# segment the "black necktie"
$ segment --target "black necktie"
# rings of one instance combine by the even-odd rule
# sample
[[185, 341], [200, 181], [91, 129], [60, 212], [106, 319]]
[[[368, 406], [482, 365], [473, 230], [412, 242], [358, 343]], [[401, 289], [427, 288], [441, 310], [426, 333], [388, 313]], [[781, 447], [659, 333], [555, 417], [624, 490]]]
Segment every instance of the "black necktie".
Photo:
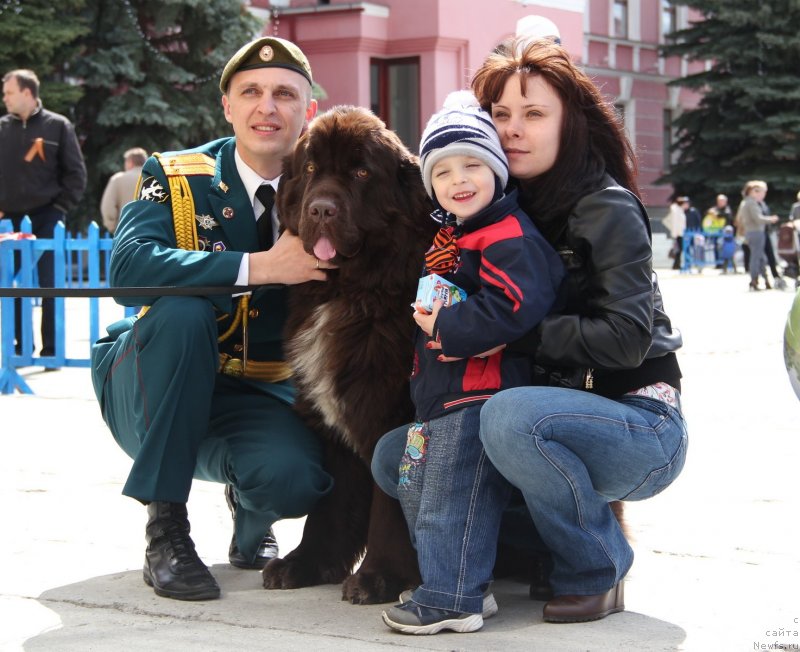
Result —
[[274, 202], [274, 198], [275, 192], [272, 186], [268, 184], [264, 184], [259, 187], [255, 194], [258, 199], [265, 208], [257, 220], [257, 228], [259, 244], [259, 250], [266, 250], [272, 247], [273, 241], [273, 234], [272, 219], [271, 215]]

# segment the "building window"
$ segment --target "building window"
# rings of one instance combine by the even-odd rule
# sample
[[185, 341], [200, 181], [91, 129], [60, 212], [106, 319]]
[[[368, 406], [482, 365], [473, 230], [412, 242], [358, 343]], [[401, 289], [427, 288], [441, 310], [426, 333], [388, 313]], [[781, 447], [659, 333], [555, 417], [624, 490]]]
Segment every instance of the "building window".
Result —
[[419, 57], [404, 59], [373, 59], [370, 64], [371, 86], [371, 108], [401, 139], [412, 151], [417, 152], [420, 137], [419, 80]]
[[677, 30], [677, 9], [670, 0], [661, 0], [661, 33], [663, 37]]
[[612, 7], [612, 17], [613, 25], [612, 36], [619, 38], [628, 38], [628, 4], [627, 0], [614, 0]]
[[672, 125], [673, 119], [673, 111], [670, 109], [663, 109], [663, 159], [662, 166], [665, 173], [670, 171], [672, 167], [672, 163], [673, 129]]

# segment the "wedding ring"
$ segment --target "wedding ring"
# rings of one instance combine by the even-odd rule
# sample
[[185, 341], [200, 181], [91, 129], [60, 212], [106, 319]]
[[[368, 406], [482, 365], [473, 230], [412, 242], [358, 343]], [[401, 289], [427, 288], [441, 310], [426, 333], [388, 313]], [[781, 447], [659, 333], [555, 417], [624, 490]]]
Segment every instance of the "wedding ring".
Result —
[[314, 269], [320, 269], [320, 263], [319, 259], [316, 259], [316, 268]]

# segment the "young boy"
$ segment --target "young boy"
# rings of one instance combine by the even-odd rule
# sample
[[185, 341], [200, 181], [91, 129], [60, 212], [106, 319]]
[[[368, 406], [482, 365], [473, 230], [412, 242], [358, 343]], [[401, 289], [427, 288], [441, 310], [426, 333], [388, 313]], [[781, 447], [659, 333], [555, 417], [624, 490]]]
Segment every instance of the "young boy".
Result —
[[418, 419], [409, 429], [407, 449], [400, 466], [399, 496], [418, 556], [423, 585], [400, 596], [401, 603], [383, 612], [384, 622], [393, 629], [411, 634], [433, 634], [444, 629], [467, 633], [478, 629], [498, 608], [489, 590], [501, 513], [511, 488], [488, 461], [478, 438], [480, 406], [496, 391], [529, 383], [529, 360], [505, 351], [503, 346], [525, 335], [552, 309], [564, 272], [561, 260], [517, 204], [517, 191], [503, 194], [508, 178], [508, 165], [492, 121], [468, 91], [450, 94], [442, 110], [431, 118], [423, 134], [420, 149], [420, 163], [425, 186], [444, 224], [427, 255], [425, 275], [435, 273], [464, 290], [468, 298], [445, 307], [437, 300], [430, 312], [417, 310], [414, 316], [418, 329], [411, 388]]
[[720, 254], [722, 274], [727, 274], [727, 269], [729, 262], [732, 266], [733, 273], [736, 274], [737, 270], [734, 258], [737, 248], [734, 233], [734, 228], [730, 225], [726, 225], [723, 229], [722, 242], [720, 248]]

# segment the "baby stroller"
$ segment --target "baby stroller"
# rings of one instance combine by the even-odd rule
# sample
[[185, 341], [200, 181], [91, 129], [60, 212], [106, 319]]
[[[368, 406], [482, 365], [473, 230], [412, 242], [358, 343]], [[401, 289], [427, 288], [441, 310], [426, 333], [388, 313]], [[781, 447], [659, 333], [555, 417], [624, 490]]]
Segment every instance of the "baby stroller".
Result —
[[781, 225], [778, 230], [777, 247], [778, 256], [787, 264], [783, 274], [795, 280], [795, 290], [800, 286], [800, 264], [798, 258], [800, 251], [798, 244], [798, 233], [792, 221], [790, 221]]

